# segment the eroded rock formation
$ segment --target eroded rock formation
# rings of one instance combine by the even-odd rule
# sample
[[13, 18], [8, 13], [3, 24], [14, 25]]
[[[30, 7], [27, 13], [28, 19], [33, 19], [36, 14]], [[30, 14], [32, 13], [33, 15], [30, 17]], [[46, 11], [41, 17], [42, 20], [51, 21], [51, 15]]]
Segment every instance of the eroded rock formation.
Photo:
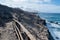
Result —
[[43, 25], [46, 25], [45, 20], [42, 19], [38, 16], [33, 13], [35, 12], [30, 12], [24, 11], [18, 8], [11, 8], [6, 6], [0, 5], [0, 40], [18, 40], [15, 34], [15, 32], [13, 27], [14, 23], [13, 24], [13, 19], [15, 19], [22, 23], [27, 30], [33, 35], [35, 35], [33, 36], [37, 39], [35, 40], [49, 40], [49, 36], [48, 29]]

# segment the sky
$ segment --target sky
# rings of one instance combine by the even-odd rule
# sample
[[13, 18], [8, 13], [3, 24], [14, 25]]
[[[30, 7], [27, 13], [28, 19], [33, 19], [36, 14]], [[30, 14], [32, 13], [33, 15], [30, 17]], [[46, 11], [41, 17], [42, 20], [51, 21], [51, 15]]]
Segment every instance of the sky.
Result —
[[6, 5], [10, 7], [16, 7], [20, 8], [24, 10], [31, 11], [35, 11], [48, 13], [60, 13], [60, 0], [0, 0], [0, 4]]

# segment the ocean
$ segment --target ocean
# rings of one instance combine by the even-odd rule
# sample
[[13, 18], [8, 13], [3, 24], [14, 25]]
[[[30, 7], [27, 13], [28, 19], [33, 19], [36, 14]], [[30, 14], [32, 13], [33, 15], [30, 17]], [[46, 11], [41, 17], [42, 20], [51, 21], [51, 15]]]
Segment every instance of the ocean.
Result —
[[[39, 13], [38, 15], [43, 19], [48, 21], [47, 23], [46, 21], [46, 26], [48, 29], [54, 40], [60, 40], [60, 13]], [[56, 22], [58, 22], [58, 24], [54, 23], [51, 23], [51, 21]]]
[[60, 23], [60, 13], [39, 13], [39, 16], [44, 19], [48, 21], [51, 21]]

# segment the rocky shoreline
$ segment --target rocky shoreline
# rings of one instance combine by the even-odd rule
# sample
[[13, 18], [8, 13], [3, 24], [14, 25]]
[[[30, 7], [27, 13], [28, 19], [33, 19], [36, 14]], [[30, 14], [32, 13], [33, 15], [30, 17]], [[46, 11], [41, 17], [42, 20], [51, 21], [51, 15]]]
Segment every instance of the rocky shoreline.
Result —
[[[16, 38], [16, 35], [15, 35], [14, 29], [13, 29], [13, 22], [12, 21], [13, 21], [13, 19], [15, 19], [18, 20], [19, 22], [21, 22], [30, 33], [33, 34], [36, 37], [36, 40], [49, 40], [50, 35], [49, 35], [48, 29], [44, 25], [46, 25], [46, 23], [45, 20], [41, 19], [40, 17], [34, 14], [34, 12], [27, 12], [27, 11], [24, 11], [18, 8], [11, 8], [6, 6], [8, 6], [0, 5], [0, 13], [1, 15], [0, 15], [0, 40], [19, 40]], [[4, 30], [5, 32], [1, 31]], [[8, 31], [8, 30], [11, 30], [11, 31]], [[12, 34], [10, 35], [11, 32]], [[6, 33], [4, 34], [4, 33]], [[2, 36], [2, 35], [4, 35]], [[8, 23], [8, 24], [7, 24]], [[10, 24], [11, 24], [11, 25]], [[10, 25], [10, 26], [9, 25]], [[6, 30], [6, 31], [5, 30]], [[12, 37], [11, 36], [12, 36]], [[7, 37], [7, 38], [6, 38]], [[10, 37], [11, 37], [11, 38]], [[2, 39], [1, 39], [2, 38]]]

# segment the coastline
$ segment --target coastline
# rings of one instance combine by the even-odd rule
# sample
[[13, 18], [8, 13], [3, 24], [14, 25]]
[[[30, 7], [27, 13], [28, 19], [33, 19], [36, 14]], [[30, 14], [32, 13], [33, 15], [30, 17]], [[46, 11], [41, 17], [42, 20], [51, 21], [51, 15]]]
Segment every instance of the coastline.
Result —
[[[48, 29], [44, 26], [45, 25], [45, 20], [41, 19], [40, 17], [35, 15], [34, 12], [27, 12], [27, 11], [25, 11], [18, 8], [11, 8], [6, 6], [6, 7], [2, 5], [0, 5], [1, 7], [0, 8], [1, 8], [1, 10], [3, 10], [3, 11], [1, 11], [0, 15], [1, 14], [0, 16], [1, 16], [1, 20], [0, 23], [2, 23], [0, 24], [1, 25], [1, 27], [0, 27], [0, 31], [2, 31], [0, 34], [1, 36], [0, 38], [2, 37], [2, 39], [0, 39], [1, 40], [5, 39], [5, 40], [10, 40], [8, 38], [10, 38], [11, 36], [15, 36], [17, 39], [22, 37], [19, 37], [21, 34], [23, 38], [25, 40], [25, 39], [28, 39], [28, 38], [25, 37], [29, 37], [29, 39], [31, 39], [31, 37], [27, 35], [30, 35], [30, 34], [35, 37], [34, 38], [36, 38], [36, 40], [49, 40], [49, 37], [50, 36], [48, 32]], [[10, 35], [10, 36], [9, 35], [2, 34], [3, 32], [2, 30], [4, 29], [6, 29], [6, 31], [8, 31], [8, 32], [6, 32], [6, 34], [8, 33], [9, 34], [10, 31], [7, 30], [7, 29], [13, 29], [13, 30], [11, 30], [12, 33], [14, 32], [14, 33], [16, 33], [15, 35]], [[18, 22], [21, 23], [26, 30], [23, 30], [23, 28], [20, 27], [21, 25], [19, 26], [19, 24], [17, 23], [13, 19], [17, 20]], [[16, 30], [14, 30], [16, 27], [17, 26], [17, 28], [19, 28], [19, 31], [16, 29]], [[14, 37], [12, 37], [13, 39], [10, 39], [13, 40], [13, 39], [16, 39]], [[19, 35], [15, 36], [16, 34], [19, 34]], [[6, 25], [6, 26], [3, 26], [3, 25]], [[11, 21], [9, 20], [12, 19]], [[26, 32], [27, 29], [28, 31]], [[10, 14], [12, 15], [10, 16]], [[7, 25], [6, 23], [8, 23]], [[3, 24], [2, 26], [1, 24]], [[11, 26], [9, 26], [11, 24]], [[1, 29], [2, 27], [3, 29]], [[26, 35], [25, 33], [27, 33]], [[1, 21], [3, 21], [1, 22]], [[12, 22], [10, 23], [10, 22]], [[12, 25], [12, 24], [14, 24]], [[11, 27], [13, 27], [11, 28]], [[20, 32], [18, 33], [18, 32]], [[31, 33], [29, 34], [29, 33]], [[2, 36], [2, 35], [4, 35]], [[6, 37], [7, 36], [7, 38]], [[17, 37], [18, 36], [18, 38]], [[5, 8], [5, 9], [4, 8]], [[3, 13], [3, 14], [2, 13]], [[7, 16], [6, 15], [7, 15]], [[15, 22], [15, 23], [14, 22]], [[15, 26], [14, 26], [15, 25]], [[4, 30], [5, 31], [5, 30]], [[5, 33], [5, 32], [4, 32]], [[17, 32], [17, 33], [16, 33]], [[29, 32], [29, 33], [28, 32]], [[20, 33], [20, 34], [19, 33]], [[23, 34], [23, 35], [22, 34]], [[9, 37], [8, 36], [9, 36]], [[32, 39], [33, 39], [33, 38]]]
[[60, 35], [59, 37], [60, 33], [59, 34], [60, 31], [57, 30], [60, 29], [60, 25], [53, 22], [46, 22], [47, 25], [46, 25], [48, 29], [54, 40], [60, 40]]
[[[53, 39], [50, 40], [60, 40], [60, 35], [59, 37], [60, 33], [60, 32], [59, 28], [60, 30], [60, 24], [57, 22], [53, 21], [49, 21], [42, 17], [40, 18], [45, 19], [46, 23], [46, 27], [47, 27], [49, 32]], [[59, 31], [58, 31], [58, 30], [59, 30]]]

